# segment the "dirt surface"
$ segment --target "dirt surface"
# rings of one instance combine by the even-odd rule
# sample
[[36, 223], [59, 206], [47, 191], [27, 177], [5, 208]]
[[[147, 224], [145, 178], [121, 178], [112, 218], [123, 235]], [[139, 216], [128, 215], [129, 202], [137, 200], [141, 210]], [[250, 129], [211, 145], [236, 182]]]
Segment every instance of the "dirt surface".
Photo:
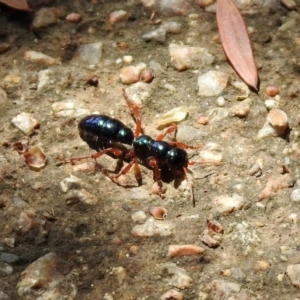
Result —
[[[197, 47], [204, 47], [216, 57], [213, 65], [203, 67], [199, 72], [204, 73], [218, 66], [235, 80], [239, 79], [226, 60], [221, 45], [214, 38], [218, 33], [215, 14], [203, 11], [193, 2], [189, 14], [199, 14], [197, 26], [191, 28], [189, 16], [173, 16], [155, 15], [154, 20], [174, 20], [184, 25], [182, 33], [175, 35], [168, 34], [166, 43], [146, 42], [140, 36], [158, 26], [150, 22], [151, 13], [138, 3], [101, 0], [92, 11], [88, 11], [90, 4], [85, 1], [64, 1], [63, 6], [66, 13], [77, 12], [83, 17], [79, 24], [68, 23], [63, 17], [57, 24], [36, 30], [30, 29], [33, 16], [0, 6], [0, 41], [9, 44], [10, 48], [0, 55], [0, 85], [8, 96], [1, 104], [0, 221], [0, 251], [18, 255], [19, 261], [9, 264], [14, 268], [11, 274], [0, 274], [0, 289], [13, 299], [19, 299], [16, 287], [22, 272], [29, 264], [49, 252], [54, 252], [72, 265], [78, 292], [75, 299], [101, 299], [109, 293], [113, 299], [157, 299], [170, 288], [166, 280], [171, 276], [160, 264], [171, 262], [186, 270], [193, 281], [192, 287], [183, 290], [184, 299], [203, 299], [200, 295], [213, 280], [220, 279], [238, 283], [247, 291], [249, 299], [295, 299], [299, 293], [285, 273], [288, 265], [300, 263], [298, 223], [299, 204], [290, 200], [291, 191], [299, 186], [299, 52], [299, 26], [295, 25], [287, 31], [277, 31], [288, 11], [279, 5], [272, 9], [262, 9], [256, 14], [244, 14], [245, 21], [253, 30], [251, 36], [261, 84], [259, 94], [250, 93], [251, 105], [249, 114], [242, 118], [230, 115], [204, 125], [197, 124], [198, 115], [207, 115], [212, 119], [211, 110], [218, 107], [216, 100], [219, 96], [201, 97], [197, 95], [197, 75], [196, 69], [179, 72], [171, 66], [168, 50], [169, 43], [187, 44]], [[141, 165], [143, 184], [137, 189], [132, 170], [125, 177], [127, 188], [114, 184], [100, 171], [82, 170], [71, 164], [60, 164], [56, 157], [77, 157], [91, 155], [95, 152], [79, 136], [77, 125], [83, 116], [58, 117], [53, 112], [53, 103], [69, 99], [76, 99], [91, 111], [114, 116], [134, 130], [135, 124], [122, 94], [123, 86], [119, 79], [120, 66], [114, 62], [125, 55], [133, 55], [133, 64], [155, 60], [163, 66], [164, 72], [152, 81], [151, 96], [141, 109], [144, 132], [155, 138], [160, 132], [154, 126], [157, 116], [181, 105], [189, 106], [189, 118], [178, 126], [189, 125], [203, 131], [201, 140], [192, 140], [191, 145], [215, 143], [221, 148], [224, 165], [195, 165], [190, 167], [195, 173], [193, 181], [197, 206], [193, 207], [189, 191], [175, 187], [173, 182], [163, 184], [167, 189], [164, 199], [152, 194], [153, 172]], [[167, 219], [176, 227], [171, 236], [133, 237], [131, 231], [134, 224], [131, 215], [140, 210], [147, 212], [150, 206], [164, 206], [168, 211]], [[281, 89], [279, 107], [288, 115], [290, 130], [284, 137], [271, 137], [257, 139], [258, 132], [264, 125], [268, 111], [264, 103], [269, 97], [265, 94], [265, 87], [273, 83]], [[42, 147], [48, 159], [47, 166], [38, 172], [29, 169], [22, 156], [12, 149], [12, 144], [17, 141]], [[76, 55], [78, 46], [98, 41], [104, 42], [101, 64], [93, 71], [79, 62]], [[60, 183], [71, 174], [79, 178], [79, 186], [99, 199], [95, 205], [85, 204], [63, 192]], [[200, 241], [208, 219], [217, 219], [225, 229], [219, 248], [211, 249]], [[287, 171], [295, 183], [260, 202], [258, 197], [270, 177], [278, 178]], [[216, 196], [240, 194], [245, 200], [242, 208], [227, 215], [218, 214], [214, 202]], [[25, 135], [10, 122], [20, 112], [30, 112], [41, 124], [30, 137]], [[205, 254], [198, 256], [171, 258], [167, 257], [168, 246], [173, 244], [195, 244], [206, 248]], [[26, 50], [35, 50], [61, 60], [62, 65], [50, 67], [25, 61], [23, 57]], [[19, 230], [18, 220], [23, 211], [31, 211], [43, 223], [26, 232]], [[131, 12], [129, 19], [110, 28], [106, 22], [109, 12], [121, 9]], [[226, 99], [225, 108], [229, 109], [237, 103], [238, 90], [229, 85], [222, 94]], [[39, 71], [48, 68], [52, 71], [50, 83], [40, 91], [36, 89]], [[238, 235], [233, 234], [236, 224], [245, 224], [255, 241], [248, 244]], [[99, 158], [99, 163], [113, 171], [117, 161], [108, 156]], [[249, 176], [249, 169], [259, 160], [262, 165], [259, 176]], [[121, 280], [111, 271], [116, 267], [125, 267], [127, 277]], [[86, 80], [95, 73], [99, 78], [99, 87], [87, 85]], [[242, 275], [225, 276], [223, 270], [239, 270]], [[191, 161], [197, 160], [197, 150], [188, 150]], [[5, 242], [6, 238], [15, 238], [15, 244], [10, 249]], [[262, 270], [256, 267], [258, 261], [267, 262], [268, 267]], [[287, 254], [282, 253], [282, 245], [292, 250]], [[175, 91], [165, 88], [166, 83], [173, 84]], [[62, 3], [54, 1], [51, 5], [58, 8]], [[87, 32], [90, 27], [95, 29], [92, 35]], [[122, 47], [126, 42], [128, 49]]]

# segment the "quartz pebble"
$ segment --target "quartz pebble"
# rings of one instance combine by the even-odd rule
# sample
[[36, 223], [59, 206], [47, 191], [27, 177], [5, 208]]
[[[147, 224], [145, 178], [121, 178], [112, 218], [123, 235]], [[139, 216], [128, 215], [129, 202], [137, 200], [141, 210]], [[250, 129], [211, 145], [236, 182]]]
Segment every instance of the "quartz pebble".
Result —
[[142, 35], [142, 39], [144, 39], [146, 41], [156, 41], [162, 43], [164, 43], [166, 40], [166, 34], [167, 32], [165, 28], [164, 27], [160, 27], [156, 29], [146, 33]]
[[176, 287], [180, 289], [183, 289], [191, 287], [193, 282], [192, 278], [188, 275], [185, 269], [179, 267], [174, 263], [165, 263], [158, 266], [160, 266], [164, 269], [166, 269], [171, 276], [171, 278], [168, 278], [167, 281], [168, 285]]
[[82, 45], [78, 48], [79, 59], [84, 63], [87, 63], [91, 65], [99, 64], [102, 56], [102, 52], [103, 44], [102, 42], [96, 42], [98, 43], [94, 43]]
[[131, 85], [127, 88], [125, 90], [126, 94], [130, 100], [134, 102], [137, 106], [141, 107], [147, 104], [147, 100], [150, 98], [151, 94], [151, 89], [152, 89], [151, 85], [148, 84], [143, 82], [138, 82], [136, 83]]
[[38, 76], [38, 82], [37, 89], [38, 91], [43, 90], [41, 89], [49, 84], [51, 75], [53, 75], [53, 71], [50, 69], [45, 69], [47, 70], [43, 70], [39, 71]]
[[286, 272], [292, 283], [292, 284], [298, 288], [300, 288], [300, 264], [292, 264], [294, 265], [289, 265]]
[[213, 202], [215, 211], [220, 214], [225, 215], [227, 215], [232, 212], [238, 210], [240, 210], [243, 206], [245, 202], [244, 198], [241, 196], [237, 194], [233, 194], [232, 196], [224, 195], [219, 196], [215, 198]]
[[198, 80], [198, 95], [201, 96], [215, 96], [220, 94], [227, 86], [230, 78], [229, 74], [223, 72], [217, 71], [207, 71], [209, 72], [199, 75]]
[[84, 106], [79, 100], [75, 99], [68, 99], [62, 101], [56, 102], [52, 104], [52, 109], [55, 116], [62, 117], [76, 117], [90, 114], [92, 112]]
[[276, 109], [271, 109], [267, 116], [267, 120], [269, 123], [274, 129], [278, 136], [280, 136], [284, 134], [288, 127], [288, 119], [286, 114], [284, 111], [274, 108]]
[[24, 55], [24, 60], [27, 61], [34, 63], [36, 63], [42, 65], [51, 66], [60, 65], [61, 63], [60, 61], [56, 59], [42, 53], [41, 52], [27, 50]]
[[70, 266], [68, 262], [63, 260], [54, 253], [49, 253], [42, 257], [41, 257], [28, 266], [22, 273], [22, 277], [17, 286], [17, 290], [19, 297], [26, 300], [33, 299], [67, 299], [71, 300], [74, 299], [77, 293], [77, 288], [72, 279], [72, 275]]
[[143, 224], [139, 224], [134, 226], [131, 231], [131, 234], [136, 237], [141, 237], [160, 236], [168, 236], [172, 234], [173, 232], [174, 226], [172, 222], [166, 221], [163, 222], [159, 220], [155, 220], [155, 219], [151, 217], [151, 218], [147, 219], [145, 223]]
[[240, 292], [241, 287], [240, 284], [223, 280], [215, 280], [211, 282], [210, 286], [212, 291], [213, 297], [213, 299], [229, 299], [231, 298], [238, 299], [234, 297], [236, 294]]
[[214, 56], [209, 53], [206, 48], [196, 47], [192, 47], [184, 45], [170, 44], [169, 49], [170, 58], [172, 66], [179, 71], [183, 71], [188, 69], [200, 67], [204, 65], [208, 65], [212, 64], [214, 60]]
[[13, 118], [11, 122], [19, 129], [24, 133], [27, 135], [29, 135], [33, 133], [35, 129], [39, 128], [40, 124], [38, 120], [34, 118], [31, 114], [24, 112], [22, 112]]
[[300, 189], [294, 189], [291, 194], [290, 199], [291, 201], [296, 202], [300, 202]]
[[131, 217], [133, 221], [137, 224], [142, 224], [146, 221], [147, 217], [147, 216], [145, 212], [141, 210], [137, 211], [131, 214]]

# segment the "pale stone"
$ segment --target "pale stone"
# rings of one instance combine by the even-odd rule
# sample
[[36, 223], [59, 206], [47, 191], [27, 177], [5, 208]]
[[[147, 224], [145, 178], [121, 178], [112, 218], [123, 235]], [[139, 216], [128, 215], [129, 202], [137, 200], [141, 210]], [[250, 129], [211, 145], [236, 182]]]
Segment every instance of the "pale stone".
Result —
[[172, 66], [179, 71], [183, 71], [188, 69], [200, 67], [204, 65], [209, 65], [213, 63], [214, 59], [213, 55], [210, 54], [205, 48], [197, 47], [192, 47], [184, 45], [170, 44], [169, 47], [169, 52]]
[[102, 54], [103, 43], [102, 42], [98, 42], [96, 43], [88, 44], [80, 46], [78, 50], [80, 60], [83, 62], [85, 62], [92, 65], [100, 63], [101, 58]]
[[232, 196], [225, 195], [219, 196], [215, 198], [213, 204], [214, 202], [215, 211], [223, 215], [226, 215], [234, 211], [241, 209], [245, 202], [244, 198], [241, 196], [237, 194], [233, 194]]
[[198, 80], [198, 91], [199, 89], [198, 95], [201, 96], [215, 96], [220, 94], [227, 86], [230, 78], [229, 74], [223, 72], [217, 71], [208, 71], [207, 73], [199, 75]]
[[27, 135], [29, 135], [33, 133], [35, 129], [37, 129], [40, 125], [39, 121], [36, 119], [30, 114], [25, 112], [21, 112], [20, 114], [13, 118], [11, 122], [19, 129], [24, 133]]

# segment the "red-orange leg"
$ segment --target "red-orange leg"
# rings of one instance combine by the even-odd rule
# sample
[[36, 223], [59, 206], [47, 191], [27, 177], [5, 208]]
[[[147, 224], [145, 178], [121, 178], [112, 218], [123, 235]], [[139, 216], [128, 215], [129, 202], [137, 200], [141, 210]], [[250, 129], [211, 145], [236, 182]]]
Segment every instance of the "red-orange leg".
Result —
[[[181, 142], [177, 141], [173, 141], [169, 142], [170, 145], [178, 147], [182, 149], [194, 149], [196, 150], [201, 148], [203, 146], [191, 146]], [[167, 135], [177, 130], [177, 125], [172, 125], [174, 126], [169, 127], [165, 132], [157, 136], [156, 141], [160, 141], [164, 139], [166, 136]]]
[[69, 163], [73, 164], [74, 162], [79, 161], [86, 159], [90, 159], [91, 158], [96, 160], [98, 158], [104, 154], [108, 153], [109, 152], [117, 156], [121, 156], [122, 154], [122, 153], [119, 149], [115, 148], [109, 148], [105, 149], [96, 153], [91, 156], [79, 157], [67, 159], [56, 158], [58, 159], [62, 162], [65, 163]]
[[160, 197], [162, 197], [163, 185], [161, 179], [161, 173], [156, 160], [153, 158], [149, 160], [149, 166], [153, 168], [154, 176], [154, 180], [158, 183], [159, 189], [159, 193]]
[[142, 180], [141, 172], [138, 163], [138, 159], [136, 158], [134, 158], [131, 162], [126, 165], [118, 174], [114, 175], [108, 175], [110, 179], [114, 180], [118, 178], [122, 175], [124, 175], [129, 172], [132, 167], [134, 167], [134, 174], [137, 181], [140, 184]]
[[135, 132], [134, 134], [135, 138], [139, 136], [141, 132], [142, 128], [141, 114], [140, 111], [139, 107], [133, 102], [129, 99], [125, 92], [124, 88], [123, 91], [123, 95], [130, 110], [136, 122], [136, 127]]
[[160, 141], [164, 139], [166, 135], [167, 135], [177, 130], [177, 126], [175, 125], [173, 126], [172, 126], [168, 128], [167, 129], [166, 131], [157, 136], [156, 141]]

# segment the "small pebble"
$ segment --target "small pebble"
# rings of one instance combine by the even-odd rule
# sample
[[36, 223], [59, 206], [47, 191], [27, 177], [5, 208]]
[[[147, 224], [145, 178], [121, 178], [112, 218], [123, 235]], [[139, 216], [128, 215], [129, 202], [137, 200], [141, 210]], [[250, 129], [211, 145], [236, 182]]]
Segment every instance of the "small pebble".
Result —
[[244, 101], [239, 103], [238, 103], [231, 107], [230, 112], [235, 116], [240, 118], [244, 118], [249, 114], [250, 110], [250, 105]]
[[24, 56], [24, 60], [27, 61], [34, 63], [38, 63], [36, 64], [51, 66], [60, 65], [61, 63], [60, 61], [56, 59], [44, 54], [40, 52], [34, 51], [29, 51], [29, 50], [25, 52]]
[[119, 11], [114, 11], [110, 13], [108, 18], [108, 22], [110, 25], [114, 25], [116, 23], [124, 21], [128, 19], [129, 15], [129, 13], [123, 10], [117, 10]]
[[217, 105], [221, 107], [225, 106], [225, 104], [226, 102], [224, 97], [222, 96], [221, 96], [217, 98]]
[[185, 269], [178, 267], [176, 263], [165, 263], [158, 265], [161, 266], [163, 270], [167, 270], [167, 271], [170, 275], [167, 280], [168, 285], [176, 287], [180, 289], [183, 289], [188, 288], [192, 286], [193, 282], [192, 278], [188, 275]]
[[39, 128], [40, 124], [38, 120], [33, 117], [30, 113], [22, 112], [13, 118], [11, 122], [19, 129], [24, 133], [27, 135], [29, 135], [33, 133], [35, 129]]
[[279, 109], [271, 109], [267, 116], [267, 120], [272, 127], [273, 127], [276, 132], [278, 136], [280, 136], [284, 134], [288, 127], [288, 120], [287, 116], [285, 112]]
[[201, 238], [201, 241], [206, 245], [211, 248], [215, 248], [219, 246], [220, 244], [220, 242], [212, 237], [206, 232], [204, 232]]
[[183, 294], [179, 292], [176, 290], [173, 289], [168, 291], [159, 298], [161, 300], [183, 300], [184, 298], [183, 299]]
[[179, 71], [182, 71], [193, 68], [194, 69], [200, 67], [204, 65], [208, 65], [212, 64], [214, 60], [214, 56], [209, 53], [206, 48], [196, 47], [192, 47], [184, 45], [170, 44], [169, 49], [170, 58], [172, 66]]
[[149, 218], [145, 223], [140, 225], [140, 224], [134, 226], [131, 231], [131, 234], [136, 237], [140, 237], [161, 236], [168, 236], [172, 234], [173, 234], [174, 227], [173, 223], [172, 223], [168, 221], [161, 222], [160, 220], [156, 220], [153, 218]]
[[124, 84], [128, 84], [129, 85], [138, 82], [140, 78], [140, 74], [139, 69], [134, 66], [126, 66], [121, 69], [119, 74], [121, 82]]
[[199, 115], [197, 118], [197, 123], [203, 125], [207, 125], [209, 121], [209, 118], [207, 116], [203, 115]]
[[268, 262], [264, 261], [257, 261], [254, 267], [254, 270], [257, 271], [265, 271], [269, 269], [270, 268], [270, 264]]
[[123, 59], [122, 59], [124, 63], [128, 64], [132, 63], [133, 59], [133, 57], [129, 55], [123, 56]]
[[102, 56], [102, 52], [103, 44], [102, 42], [99, 42], [95, 43], [87, 44], [79, 46], [78, 50], [79, 58], [83, 63], [87, 63], [91, 65], [99, 64]]
[[157, 130], [158, 129], [162, 129], [169, 126], [177, 124], [185, 120], [188, 116], [188, 108], [185, 106], [181, 106], [179, 107], [173, 108], [173, 109], [162, 115], [155, 121]]
[[18, 256], [14, 254], [2, 252], [0, 252], [0, 261], [8, 263], [14, 263], [18, 261], [19, 260], [19, 256]]
[[146, 221], [147, 217], [147, 216], [145, 212], [141, 210], [137, 211], [131, 214], [131, 217], [133, 221], [137, 224], [142, 224]]
[[294, 202], [300, 202], [300, 189], [294, 189], [291, 194], [290, 196], [290, 200]]
[[203, 96], [215, 96], [220, 94], [227, 86], [229, 82], [230, 77], [229, 74], [223, 72], [217, 71], [208, 71], [207, 73], [199, 75], [198, 80], [198, 95]]
[[41, 257], [29, 265], [21, 274], [21, 279], [17, 285], [17, 291], [20, 299], [29, 299], [28, 296], [30, 293], [30, 299], [75, 299], [77, 292], [77, 287], [72, 279], [71, 267], [69, 262], [63, 260], [54, 253], [49, 253], [42, 257]]
[[142, 35], [142, 39], [144, 39], [146, 41], [155, 41], [160, 43], [164, 43], [166, 40], [166, 34], [167, 32], [165, 28], [164, 27], [160, 27], [156, 29], [146, 33]]
[[271, 86], [267, 86], [266, 89], [266, 94], [271, 97], [274, 97], [280, 93], [278, 92], [280, 92], [278, 87], [273, 85], [269, 85]]
[[46, 8], [42, 8], [35, 12], [31, 27], [33, 29], [37, 29], [52, 26], [50, 25], [55, 25], [58, 21], [58, 19], [64, 16], [65, 12], [61, 9], [53, 7], [44, 7]]
[[232, 196], [224, 195], [216, 197], [213, 202], [215, 211], [223, 215], [227, 215], [232, 212], [235, 211], [240, 210], [243, 206], [245, 202], [244, 198], [241, 196], [237, 194], [233, 194]]
[[194, 245], [169, 245], [168, 253], [167, 255], [168, 257], [172, 257], [191, 256], [201, 254], [205, 252], [205, 249], [201, 247]]
[[142, 72], [140, 76], [140, 80], [147, 83], [151, 83], [153, 80], [155, 76], [154, 77], [154, 73], [152, 69], [148, 68], [143, 71]]
[[72, 13], [68, 15], [67, 14], [66, 20], [71, 23], [79, 23], [82, 19], [81, 15], [77, 13]]
[[292, 283], [295, 287], [300, 288], [300, 264], [293, 264], [288, 266], [286, 272]]
[[4, 242], [8, 247], [13, 248], [15, 245], [15, 238], [4, 238]]

